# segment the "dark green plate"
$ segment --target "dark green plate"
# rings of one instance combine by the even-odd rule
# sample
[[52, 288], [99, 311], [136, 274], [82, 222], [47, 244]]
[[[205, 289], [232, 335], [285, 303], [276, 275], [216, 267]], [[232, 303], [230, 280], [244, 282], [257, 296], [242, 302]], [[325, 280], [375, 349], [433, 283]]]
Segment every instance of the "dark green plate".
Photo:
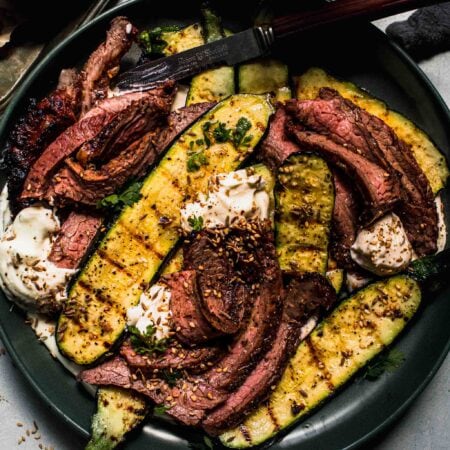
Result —
[[[450, 340], [450, 304], [448, 300], [450, 288], [435, 297], [425, 297], [422, 308], [395, 345], [406, 355], [406, 360], [400, 368], [375, 382], [355, 380], [306, 420], [301, 422], [274, 445], [272, 449], [331, 449], [354, 448], [374, 435], [400, 415], [431, 379], [447, 354]], [[296, 40], [292, 39], [280, 44], [276, 52], [290, 64], [293, 73], [298, 73], [312, 65], [319, 65], [340, 77], [351, 80], [383, 99], [393, 108], [403, 113], [428, 132], [440, 149], [448, 155], [450, 148], [450, 117], [444, 102], [417, 66], [381, 32], [368, 25], [360, 27], [346, 27], [328, 30]], [[10, 303], [2, 296], [0, 303], [0, 334], [13, 360], [44, 401], [82, 434], [87, 436], [94, 401], [74, 379], [55, 361], [38, 341], [17, 310], [10, 312]], [[165, 2], [135, 1], [109, 11], [67, 39], [41, 62], [25, 82], [6, 112], [0, 125], [0, 138], [4, 140], [8, 129], [31, 96], [41, 97], [54, 86], [60, 69], [80, 64], [102, 39], [110, 19], [119, 14], [126, 14], [139, 26], [160, 23], [191, 23], [198, 19], [197, 8]], [[191, 430], [161, 422], [154, 422], [130, 440], [127, 449], [178, 449], [187, 447], [187, 439], [200, 440], [199, 434]], [[225, 24], [235, 29], [245, 25], [243, 11], [224, 10]], [[448, 215], [448, 191], [445, 200]]]

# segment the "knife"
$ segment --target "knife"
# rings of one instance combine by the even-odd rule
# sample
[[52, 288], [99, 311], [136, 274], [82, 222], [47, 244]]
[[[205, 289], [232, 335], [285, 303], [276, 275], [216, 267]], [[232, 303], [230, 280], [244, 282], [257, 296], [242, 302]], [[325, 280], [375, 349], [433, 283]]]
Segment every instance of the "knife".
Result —
[[216, 41], [181, 52], [177, 54], [141, 64], [120, 75], [116, 87], [119, 91], [131, 91], [148, 89], [163, 81], [170, 80], [180, 80], [215, 67], [225, 65], [232, 66], [267, 54], [275, 40], [296, 33], [308, 31], [324, 26], [331, 25], [337, 22], [359, 19], [371, 20], [439, 2], [427, 0], [323, 0], [314, 2], [308, 2], [304, 9], [292, 14], [275, 18], [270, 25], [257, 26]]

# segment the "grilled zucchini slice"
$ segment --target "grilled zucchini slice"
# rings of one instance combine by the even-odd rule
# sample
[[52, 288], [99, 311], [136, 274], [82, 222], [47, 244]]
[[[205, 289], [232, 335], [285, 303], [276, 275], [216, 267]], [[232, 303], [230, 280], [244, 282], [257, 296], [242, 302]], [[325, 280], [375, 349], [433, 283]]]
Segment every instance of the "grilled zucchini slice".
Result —
[[360, 291], [345, 301], [332, 312], [330, 316], [321, 322], [306, 340], [301, 343], [277, 386], [270, 396], [266, 404], [259, 407], [237, 427], [222, 434], [219, 439], [225, 446], [235, 448], [246, 448], [262, 443], [310, 412], [332, 394], [370, 360], [394, 340], [417, 310], [421, 299], [421, 292], [418, 283], [408, 276], [396, 276], [373, 284]]
[[311, 68], [304, 74], [295, 78], [297, 99], [315, 99], [321, 87], [330, 87], [336, 90], [344, 97], [350, 100], [363, 109], [381, 119], [395, 131], [398, 137], [411, 146], [412, 151], [417, 161], [427, 178], [435, 194], [445, 186], [449, 173], [448, 167], [445, 158], [436, 147], [427, 135], [412, 122], [397, 112], [390, 110], [384, 102], [371, 96], [368, 92], [361, 89], [352, 83], [335, 79], [320, 68]]
[[238, 71], [239, 93], [253, 93], [255, 94], [270, 93], [274, 101], [279, 101], [283, 102], [291, 98], [292, 94], [289, 84], [288, 66], [280, 61], [275, 59], [264, 58], [240, 65]]
[[[223, 66], [215, 69], [208, 70], [193, 77], [191, 81], [190, 88], [187, 96], [186, 105], [189, 105], [197, 103], [219, 101], [235, 93], [234, 68], [229, 66]], [[231, 33], [225, 33], [223, 29], [220, 17], [210, 8], [205, 7], [201, 9], [203, 17], [203, 22], [204, 42], [209, 43], [220, 39]]]
[[169, 56], [204, 44], [203, 31], [201, 24], [195, 23], [177, 31], [173, 31], [163, 32], [161, 35], [161, 40], [165, 41], [167, 44], [163, 51], [164, 56]]
[[[127, 308], [136, 304], [145, 287], [154, 277], [162, 263], [179, 239], [178, 230], [180, 223], [180, 208], [185, 200], [207, 190], [208, 180], [212, 174], [232, 171], [240, 166], [263, 136], [267, 127], [269, 118], [274, 110], [265, 96], [239, 94], [228, 98], [209, 111], [183, 134], [169, 149], [158, 165], [147, 177], [141, 189], [142, 199], [124, 209], [80, 274], [70, 290], [65, 309], [58, 320], [57, 343], [62, 353], [75, 362], [82, 365], [92, 363], [109, 351], [125, 329]], [[240, 121], [246, 123], [249, 127], [237, 148], [230, 140], [219, 142], [214, 138], [214, 128], [222, 124], [228, 129], [235, 129]], [[208, 148], [204, 133], [208, 133]]]
[[325, 161], [317, 155], [302, 153], [289, 157], [279, 169], [275, 193], [277, 205], [276, 236], [277, 254], [281, 269], [285, 271], [308, 272], [315, 272], [326, 274], [328, 258], [328, 246], [332, 215], [334, 204], [334, 187], [331, 173]]
[[85, 450], [111, 450], [124, 441], [126, 434], [137, 427], [144, 419], [148, 410], [146, 401], [139, 395], [131, 391], [115, 387], [101, 387], [97, 393], [97, 410], [92, 419], [91, 439], [87, 445]]

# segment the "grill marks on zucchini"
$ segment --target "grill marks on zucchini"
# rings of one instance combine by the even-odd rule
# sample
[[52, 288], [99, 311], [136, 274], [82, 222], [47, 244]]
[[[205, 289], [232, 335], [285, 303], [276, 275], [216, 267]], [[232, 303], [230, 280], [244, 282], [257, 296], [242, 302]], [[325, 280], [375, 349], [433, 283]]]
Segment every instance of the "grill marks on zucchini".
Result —
[[278, 258], [282, 270], [286, 271], [307, 272], [317, 272], [325, 275], [328, 259], [328, 246], [334, 200], [334, 188], [331, 173], [325, 161], [316, 155], [308, 154], [298, 154], [290, 157], [279, 169], [278, 182], [276, 189], [277, 215], [276, 234], [276, 242]]
[[[140, 295], [157, 273], [160, 266], [179, 240], [180, 208], [185, 200], [207, 191], [209, 177], [216, 173], [234, 171], [253, 150], [265, 132], [273, 108], [264, 96], [242, 94], [228, 98], [208, 112], [178, 139], [170, 148], [159, 164], [146, 179], [141, 189], [142, 198], [124, 209], [87, 264], [70, 290], [67, 307], [58, 322], [57, 341], [60, 349], [69, 358], [79, 364], [90, 364], [107, 352], [121, 335], [125, 327], [127, 309], [137, 303]], [[191, 141], [202, 138], [204, 122], [222, 121], [228, 128], [233, 128], [241, 117], [248, 119], [251, 124], [249, 146], [236, 149], [231, 142], [212, 142], [209, 148], [203, 149], [209, 163], [192, 174], [187, 171], [187, 160]]]
[[225, 447], [242, 448], [260, 444], [308, 413], [345, 383], [361, 368], [395, 339], [418, 309], [421, 298], [420, 286], [408, 276], [396, 276], [373, 284], [360, 291], [342, 303], [319, 325], [307, 339], [301, 343], [286, 369], [280, 382], [269, 398], [266, 404], [259, 407], [238, 427], [222, 434], [220, 438]]
[[426, 176], [435, 194], [444, 187], [450, 173], [444, 156], [440, 152], [425, 133], [412, 122], [397, 112], [390, 110], [384, 102], [373, 97], [367, 92], [350, 82], [337, 80], [320, 68], [311, 68], [301, 76], [295, 77], [296, 95], [298, 99], [312, 99], [316, 98], [320, 89], [324, 87], [330, 87], [336, 90], [344, 97], [348, 99], [363, 109], [379, 118], [392, 128], [400, 139], [409, 144], [418, 164]]

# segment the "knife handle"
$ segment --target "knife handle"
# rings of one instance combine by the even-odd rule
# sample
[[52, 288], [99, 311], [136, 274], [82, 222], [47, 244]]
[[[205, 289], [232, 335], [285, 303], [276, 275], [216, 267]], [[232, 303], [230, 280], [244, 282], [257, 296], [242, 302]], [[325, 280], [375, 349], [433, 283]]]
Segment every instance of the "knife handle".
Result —
[[331, 25], [337, 22], [355, 19], [373, 20], [377, 19], [409, 10], [442, 2], [444, 0], [333, 0], [324, 0], [323, 2], [319, 2], [314, 5], [310, 2], [301, 10], [292, 14], [275, 18], [271, 25], [275, 37], [285, 36], [302, 31], [308, 31], [320, 26]]

